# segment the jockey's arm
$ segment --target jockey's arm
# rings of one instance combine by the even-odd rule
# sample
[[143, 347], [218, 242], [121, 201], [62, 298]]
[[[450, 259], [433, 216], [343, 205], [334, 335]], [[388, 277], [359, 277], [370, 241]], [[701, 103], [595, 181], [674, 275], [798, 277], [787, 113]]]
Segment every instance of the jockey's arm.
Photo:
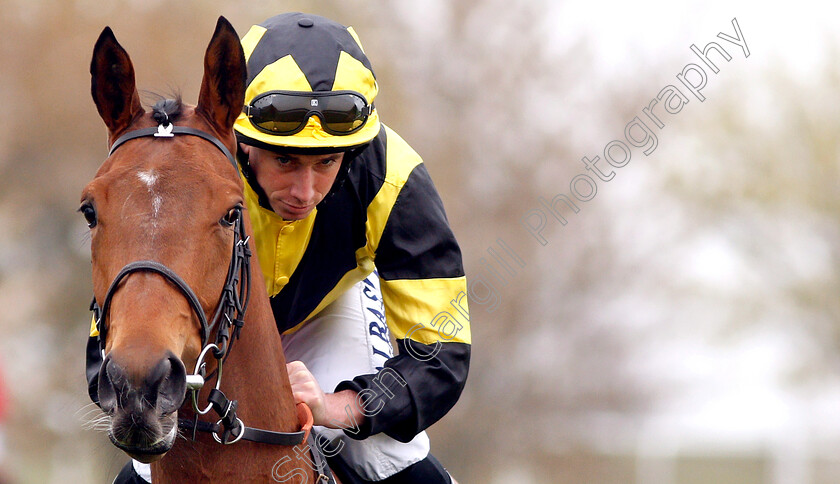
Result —
[[376, 374], [360, 375], [350, 381], [341, 382], [335, 389], [336, 393], [351, 389], [358, 394], [356, 407], [365, 417], [358, 432], [345, 431], [351, 438], [360, 439], [381, 432], [405, 443], [444, 416], [459, 399], [467, 378], [471, 348], [470, 324], [466, 293], [467, 289], [460, 249], [448, 224], [442, 203], [424, 165], [420, 163], [411, 171], [394, 204], [376, 251], [375, 263], [380, 277], [387, 324], [396, 341], [398, 354], [386, 361], [383, 369]]

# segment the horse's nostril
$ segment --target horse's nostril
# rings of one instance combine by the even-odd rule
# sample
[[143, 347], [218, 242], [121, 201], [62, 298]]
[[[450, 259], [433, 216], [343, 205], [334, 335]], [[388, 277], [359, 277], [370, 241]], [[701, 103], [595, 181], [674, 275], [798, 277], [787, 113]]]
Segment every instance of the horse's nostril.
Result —
[[118, 401], [118, 394], [124, 392], [125, 383], [127, 380], [124, 370], [112, 360], [109, 354], [104, 361], [100, 370], [100, 375], [98, 379], [98, 393], [100, 405], [103, 411], [110, 414], [116, 409]]
[[132, 384], [125, 368], [114, 361], [110, 355], [106, 358], [100, 371], [99, 384], [99, 393], [100, 405], [105, 412], [111, 414], [118, 409], [131, 413], [142, 413], [153, 409], [161, 415], [166, 415], [176, 411], [183, 403], [186, 393], [186, 372], [183, 364], [172, 352], [167, 352], [167, 356], [160, 359], [139, 383]]
[[164, 415], [174, 412], [182, 405], [186, 395], [186, 371], [182, 362], [174, 354], [170, 353], [168, 357], [163, 359], [156, 368], [155, 374], [158, 378], [154, 387], [154, 396], [150, 395], [149, 401], [152, 402], [159, 412]]

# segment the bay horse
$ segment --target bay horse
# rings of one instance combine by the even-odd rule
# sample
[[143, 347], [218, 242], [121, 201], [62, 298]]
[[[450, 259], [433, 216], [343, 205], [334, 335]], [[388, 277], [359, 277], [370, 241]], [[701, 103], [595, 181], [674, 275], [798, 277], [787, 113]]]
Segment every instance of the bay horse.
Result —
[[151, 464], [153, 483], [238, 482], [330, 482], [315, 449], [307, 445], [312, 418], [307, 406], [294, 403], [280, 340], [256, 257], [251, 261], [250, 223], [244, 209], [243, 186], [234, 157], [236, 141], [232, 127], [243, 106], [247, 70], [239, 38], [230, 23], [221, 16], [204, 57], [204, 71], [197, 106], [170, 100], [158, 103], [150, 113], [141, 106], [131, 59], [107, 26], [95, 44], [91, 66], [91, 92], [98, 111], [107, 128], [109, 155], [82, 192], [80, 210], [90, 227], [94, 314], [103, 361], [98, 376], [98, 402], [110, 422], [108, 434], [112, 442], [134, 459]]

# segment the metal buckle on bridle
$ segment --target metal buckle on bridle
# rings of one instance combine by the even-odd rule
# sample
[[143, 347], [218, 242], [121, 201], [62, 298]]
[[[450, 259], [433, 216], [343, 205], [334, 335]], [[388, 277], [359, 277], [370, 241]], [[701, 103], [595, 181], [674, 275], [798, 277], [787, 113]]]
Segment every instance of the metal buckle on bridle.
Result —
[[[229, 429], [225, 429], [222, 437], [225, 437], [228, 433], [233, 434], [233, 431], [238, 428], [240, 432], [235, 436], [234, 440], [228, 441], [223, 441], [223, 438], [220, 438], [217, 432], [212, 433], [214, 439], [219, 443], [226, 445], [230, 445], [235, 443], [242, 439], [245, 433], [245, 428], [244, 424], [240, 418], [236, 416], [236, 425]], [[217, 421], [216, 424], [217, 426], [223, 422], [224, 418]], [[224, 428], [223, 426], [220, 430]]]

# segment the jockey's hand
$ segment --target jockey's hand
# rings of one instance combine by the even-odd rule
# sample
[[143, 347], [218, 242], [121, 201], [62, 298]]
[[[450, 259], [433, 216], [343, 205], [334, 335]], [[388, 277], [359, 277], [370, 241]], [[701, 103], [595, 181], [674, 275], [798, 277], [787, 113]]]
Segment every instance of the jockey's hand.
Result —
[[296, 403], [306, 403], [312, 411], [314, 424], [330, 428], [340, 428], [355, 427], [363, 421], [364, 417], [356, 401], [357, 394], [352, 390], [346, 390], [336, 393], [325, 394], [316, 379], [301, 361], [294, 361], [287, 364], [287, 370], [292, 390]]

